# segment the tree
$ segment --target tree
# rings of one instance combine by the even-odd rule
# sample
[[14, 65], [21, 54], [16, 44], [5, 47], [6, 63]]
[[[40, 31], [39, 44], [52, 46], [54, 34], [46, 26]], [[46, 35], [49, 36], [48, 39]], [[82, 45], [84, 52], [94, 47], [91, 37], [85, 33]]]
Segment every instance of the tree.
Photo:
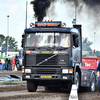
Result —
[[83, 38], [82, 43], [82, 51], [92, 51], [91, 47], [90, 46], [94, 43], [90, 41], [89, 42], [88, 38]]
[[5, 36], [1, 34], [0, 35], [0, 48], [2, 46], [5, 40]]
[[5, 37], [8, 38], [9, 42], [9, 47], [13, 47], [13, 49], [17, 49], [16, 48], [18, 49], [17, 41], [15, 41], [15, 38], [9, 37]]
[[87, 56], [85, 55], [90, 56], [92, 55], [92, 50], [90, 46], [94, 43], [90, 41], [89, 42], [88, 38], [82, 38], [82, 55], [83, 55]]
[[[8, 48], [9, 47], [10, 48], [9, 51], [11, 49], [15, 51], [19, 50], [18, 49], [17, 41], [14, 40], [16, 39], [8, 36], [6, 38], [5, 36], [1, 34], [0, 37], [0, 46], [2, 46], [6, 48], [7, 50], [7, 45], [9, 44]], [[8, 40], [9, 40], [9, 41], [8, 42]]]
[[100, 51], [96, 51], [94, 55], [96, 56], [100, 56]]

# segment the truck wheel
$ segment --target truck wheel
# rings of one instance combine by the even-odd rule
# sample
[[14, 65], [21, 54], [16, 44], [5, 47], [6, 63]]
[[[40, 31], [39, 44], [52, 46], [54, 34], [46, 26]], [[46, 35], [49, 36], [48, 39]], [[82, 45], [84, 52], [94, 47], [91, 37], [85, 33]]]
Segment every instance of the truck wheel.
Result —
[[37, 86], [36, 82], [31, 81], [27, 80], [27, 90], [30, 92], [36, 92], [37, 88]]
[[70, 92], [71, 91], [72, 83], [70, 83], [69, 85], [68, 83], [67, 91]]
[[90, 81], [90, 88], [89, 86], [88, 91], [93, 92], [95, 91], [95, 87], [96, 83], [95, 74], [93, 73], [91, 77], [91, 81], [90, 79], [91, 83]]
[[80, 77], [78, 72], [76, 72], [75, 74], [74, 85], [75, 83], [77, 87], [77, 91], [79, 91], [80, 85]]

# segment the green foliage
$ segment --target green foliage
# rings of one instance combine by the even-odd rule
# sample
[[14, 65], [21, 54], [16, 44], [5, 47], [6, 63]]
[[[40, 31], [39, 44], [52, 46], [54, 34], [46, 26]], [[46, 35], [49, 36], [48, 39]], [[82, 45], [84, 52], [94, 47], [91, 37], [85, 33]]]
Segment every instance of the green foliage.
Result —
[[17, 44], [18, 42], [14, 40], [16, 39], [8, 36], [6, 38], [5, 36], [1, 34], [0, 37], [0, 46], [5, 46], [6, 48], [9, 43], [9, 47], [13, 47], [13, 49], [11, 50], [7, 50], [10, 51], [18, 51], [18, 45]]
[[94, 55], [96, 56], [100, 56], [100, 51], [96, 51]]
[[0, 58], [3, 58], [1, 55]]
[[83, 38], [82, 43], [82, 50], [85, 51], [92, 51], [92, 50], [90, 46], [94, 43], [90, 41], [89, 42], [88, 38]]
[[1, 34], [0, 35], [0, 47], [4, 42], [5, 40], [5, 36]]

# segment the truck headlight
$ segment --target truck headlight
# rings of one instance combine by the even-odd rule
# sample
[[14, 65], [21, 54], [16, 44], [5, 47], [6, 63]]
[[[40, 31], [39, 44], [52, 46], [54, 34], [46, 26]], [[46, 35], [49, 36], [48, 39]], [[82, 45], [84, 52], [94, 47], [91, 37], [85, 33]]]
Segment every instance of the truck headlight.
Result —
[[25, 69], [25, 73], [31, 73], [31, 69]]
[[68, 69], [62, 69], [62, 72], [63, 74], [68, 73]]

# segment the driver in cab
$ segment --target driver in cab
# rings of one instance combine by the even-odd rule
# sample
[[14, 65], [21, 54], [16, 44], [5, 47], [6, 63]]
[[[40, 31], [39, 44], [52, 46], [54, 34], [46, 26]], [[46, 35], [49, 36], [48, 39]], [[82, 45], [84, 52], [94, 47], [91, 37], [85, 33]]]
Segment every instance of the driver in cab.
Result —
[[41, 39], [38, 35], [35, 40], [32, 44], [32, 46], [39, 46], [39, 45], [41, 41]]
[[63, 35], [61, 38], [60, 46], [65, 47], [69, 47], [70, 45], [70, 37], [68, 36]]

